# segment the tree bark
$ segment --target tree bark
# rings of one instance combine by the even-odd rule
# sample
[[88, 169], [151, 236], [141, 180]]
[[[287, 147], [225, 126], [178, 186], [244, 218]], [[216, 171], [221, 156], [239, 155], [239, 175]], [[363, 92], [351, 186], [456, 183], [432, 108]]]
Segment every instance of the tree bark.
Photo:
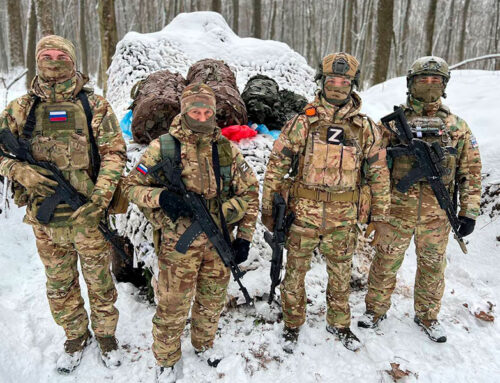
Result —
[[452, 45], [453, 39], [453, 30], [454, 30], [452, 21], [450, 20], [454, 20], [454, 6], [455, 2], [451, 0], [450, 9], [448, 19], [450, 22], [449, 21], [448, 25], [445, 43], [446, 45], [446, 60], [449, 62], [453, 61], [451, 55], [452, 49], [453, 43]]
[[[499, 32], [500, 24], [499, 20], [500, 18], [500, 0], [496, 0], [496, 19], [495, 26], [496, 24], [495, 41], [495, 45], [497, 53], [500, 53], [500, 30]], [[495, 70], [498, 71], [500, 70], [500, 59], [496, 59], [498, 60], [495, 60]]]
[[53, 18], [52, 11], [52, 4], [51, 0], [36, 0], [36, 11], [38, 22], [40, 32], [43, 37], [48, 35], [55, 34]]
[[275, 40], [276, 38], [276, 25], [275, 25], [277, 9], [277, 0], [272, 0], [272, 9], [270, 27], [270, 33], [269, 37], [271, 40]]
[[222, 5], [221, 0], [212, 0], [212, 5], [211, 7], [212, 11], [220, 13], [222, 13]]
[[385, 81], [387, 77], [390, 55], [392, 35], [393, 35], [393, 16], [394, 0], [380, 0], [379, 3], [377, 13], [377, 29], [376, 33], [377, 37], [375, 59], [375, 65], [373, 79], [373, 84], [377, 84]]
[[344, 33], [345, 37], [344, 51], [350, 53], [352, 53], [352, 41], [353, 19], [353, 10], [355, 1], [353, 0], [348, 0], [347, 11], [347, 18], [346, 20]]
[[458, 60], [459, 62], [464, 60], [465, 56], [465, 43], [467, 32], [467, 22], [470, 4], [470, 0], [465, 0], [463, 15], [461, 31], [461, 34], [459, 44], [459, 56]]
[[26, 88], [29, 89], [32, 81], [36, 74], [36, 59], [35, 55], [36, 43], [36, 37], [37, 25], [35, 5], [34, 0], [30, 0], [29, 4], [28, 21], [26, 56], [26, 66], [28, 70], [26, 77]]
[[22, 25], [21, 19], [20, 6], [20, 2], [17, 0], [8, 0], [7, 4], [8, 24], [9, 48], [9, 60], [11, 68], [20, 66], [20, 67], [24, 66], [23, 38], [22, 33], [21, 25]]
[[107, 87], [107, 74], [106, 72], [110, 65], [113, 57], [118, 39], [117, 34], [116, 19], [114, 5], [114, 0], [98, 0], [98, 10], [100, 31], [101, 51], [101, 69], [102, 81], [101, 86], [105, 95]]
[[232, 0], [233, 8], [233, 31], [237, 34], [239, 34], [239, 0]]
[[437, 6], [437, 0], [431, 0], [429, 5], [429, 9], [427, 14], [426, 29], [426, 33], [424, 39], [426, 45], [424, 51], [426, 56], [431, 56], [432, 52], [434, 32], [434, 28]]
[[262, 3], [261, 0], [253, 0], [253, 8], [254, 6], [253, 18], [254, 32], [253, 34], [255, 38], [262, 38], [262, 33], [261, 12], [261, 7]]
[[83, 73], [88, 74], [88, 68], [87, 45], [87, 39], [85, 29], [85, 0], [79, 0], [79, 31], [80, 51], [80, 55], [81, 69]]

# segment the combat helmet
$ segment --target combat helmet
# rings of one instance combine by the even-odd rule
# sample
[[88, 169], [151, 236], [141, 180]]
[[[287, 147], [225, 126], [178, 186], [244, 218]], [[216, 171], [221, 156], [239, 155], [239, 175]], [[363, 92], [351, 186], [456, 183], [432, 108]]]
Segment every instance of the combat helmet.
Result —
[[445, 87], [450, 77], [449, 66], [445, 60], [439, 57], [435, 56], [425, 56], [421, 57], [414, 61], [409, 70], [407, 76], [407, 87], [410, 88], [412, 80], [415, 76], [420, 75], [438, 75], [443, 77], [443, 82]]
[[358, 87], [359, 85], [360, 72], [358, 60], [353, 56], [344, 52], [340, 52], [334, 53], [325, 56], [319, 66], [315, 79], [316, 81], [322, 79], [327, 75], [339, 75], [348, 77], [352, 82], [352, 84]]

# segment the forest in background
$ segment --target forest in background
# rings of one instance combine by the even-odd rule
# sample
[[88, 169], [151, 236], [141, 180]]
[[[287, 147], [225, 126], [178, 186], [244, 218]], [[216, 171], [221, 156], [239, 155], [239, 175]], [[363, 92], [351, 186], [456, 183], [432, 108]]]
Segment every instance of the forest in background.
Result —
[[[410, 65], [417, 57], [431, 54], [443, 57], [451, 64], [482, 56], [500, 53], [500, 0], [328, 0], [316, 1], [294, 0], [152, 0], [138, 1], [116, 0], [0, 0], [0, 50], [8, 53], [0, 56], [0, 73], [7, 73], [18, 67], [29, 68], [25, 81], [29, 82], [35, 73], [34, 56], [36, 41], [45, 34], [56, 33], [73, 41], [77, 49], [79, 69], [95, 78], [99, 86], [105, 90], [106, 71], [110, 64], [117, 43], [129, 30], [144, 33], [159, 31], [181, 12], [214, 11], [221, 13], [235, 33], [240, 36], [282, 41], [305, 57], [311, 67], [316, 68], [322, 57], [329, 52], [346, 51], [356, 56], [361, 63], [361, 77], [363, 89], [391, 78], [404, 75]], [[500, 70], [500, 56], [495, 59], [473, 61], [460, 68]]]

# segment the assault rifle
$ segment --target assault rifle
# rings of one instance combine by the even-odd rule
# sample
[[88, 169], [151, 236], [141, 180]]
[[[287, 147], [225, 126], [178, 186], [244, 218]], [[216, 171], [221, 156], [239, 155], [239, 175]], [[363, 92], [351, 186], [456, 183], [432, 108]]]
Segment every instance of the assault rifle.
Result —
[[272, 249], [271, 270], [270, 268], [271, 287], [268, 302], [270, 305], [274, 299], [275, 289], [281, 281], [281, 273], [283, 258], [283, 250], [287, 234], [295, 218], [295, 214], [291, 212], [286, 216], [286, 202], [282, 196], [278, 193], [274, 193], [273, 200], [272, 214], [274, 223], [273, 234], [267, 231], [264, 232], [264, 239]]
[[[182, 180], [181, 176], [182, 168], [179, 162], [173, 161], [169, 158], [165, 158], [153, 167], [148, 169], [148, 174], [152, 176], [158, 183], [172, 191], [178, 193], [189, 207], [193, 214], [192, 223], [186, 230], [177, 243], [175, 249], [177, 251], [184, 254], [197, 236], [203, 232], [205, 233], [217, 252], [226, 267], [229, 267], [236, 283], [237, 283], [245, 298], [246, 304], [252, 305], [253, 303], [246, 288], [242, 284], [241, 279], [245, 273], [240, 270], [234, 258], [233, 250], [230, 243], [219, 229], [202, 196], [194, 192], [188, 190]], [[166, 177], [166, 183], [162, 175]]]
[[[454, 205], [450, 197], [450, 193], [443, 183], [441, 177], [446, 174], [449, 170], [441, 166], [445, 156], [443, 150], [437, 142], [430, 144], [418, 138], [414, 138], [413, 134], [404, 114], [403, 108], [395, 107], [395, 111], [387, 116], [382, 117], [381, 121], [386, 128], [397, 135], [403, 146], [392, 148], [396, 157], [402, 154], [414, 156], [416, 160], [413, 167], [406, 176], [401, 179], [395, 187], [399, 192], [404, 193], [416, 182], [423, 178], [427, 180], [441, 208], [445, 211], [456, 239], [464, 254], [468, 252], [462, 237], [458, 230], [460, 225]], [[390, 122], [394, 122], [396, 132], [391, 127]]]
[[[36, 217], [39, 222], [43, 224], [48, 224], [51, 220], [58, 204], [65, 203], [74, 211], [83, 205], [88, 202], [88, 198], [82, 194], [78, 192], [64, 176], [57, 166], [50, 162], [46, 161], [36, 161], [32, 155], [29, 141], [21, 138], [17, 138], [7, 127], [0, 131], [0, 143], [8, 153], [0, 149], [0, 155], [38, 166], [51, 172], [50, 178], [58, 183], [54, 194], [46, 198], [41, 204], [37, 213]], [[130, 263], [129, 258], [116, 239], [116, 235], [107, 225], [103, 220], [98, 225], [99, 230], [107, 241], [112, 244], [126, 264]]]

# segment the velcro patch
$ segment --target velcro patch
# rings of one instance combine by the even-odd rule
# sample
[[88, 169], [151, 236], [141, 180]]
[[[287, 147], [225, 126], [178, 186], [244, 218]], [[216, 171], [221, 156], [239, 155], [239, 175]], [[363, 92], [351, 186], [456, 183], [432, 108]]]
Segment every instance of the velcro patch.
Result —
[[141, 174], [146, 175], [148, 174], [148, 168], [144, 165], [140, 163], [136, 168]]
[[337, 145], [343, 143], [344, 137], [344, 130], [342, 127], [338, 126], [331, 126], [333, 127], [328, 127], [327, 134], [327, 143]]
[[470, 140], [470, 141], [472, 148], [477, 148], [478, 146], [477, 140], [476, 139], [474, 135], [471, 135]]
[[63, 122], [67, 121], [67, 112], [65, 111], [53, 111], [49, 112], [49, 121], [52, 122]]

